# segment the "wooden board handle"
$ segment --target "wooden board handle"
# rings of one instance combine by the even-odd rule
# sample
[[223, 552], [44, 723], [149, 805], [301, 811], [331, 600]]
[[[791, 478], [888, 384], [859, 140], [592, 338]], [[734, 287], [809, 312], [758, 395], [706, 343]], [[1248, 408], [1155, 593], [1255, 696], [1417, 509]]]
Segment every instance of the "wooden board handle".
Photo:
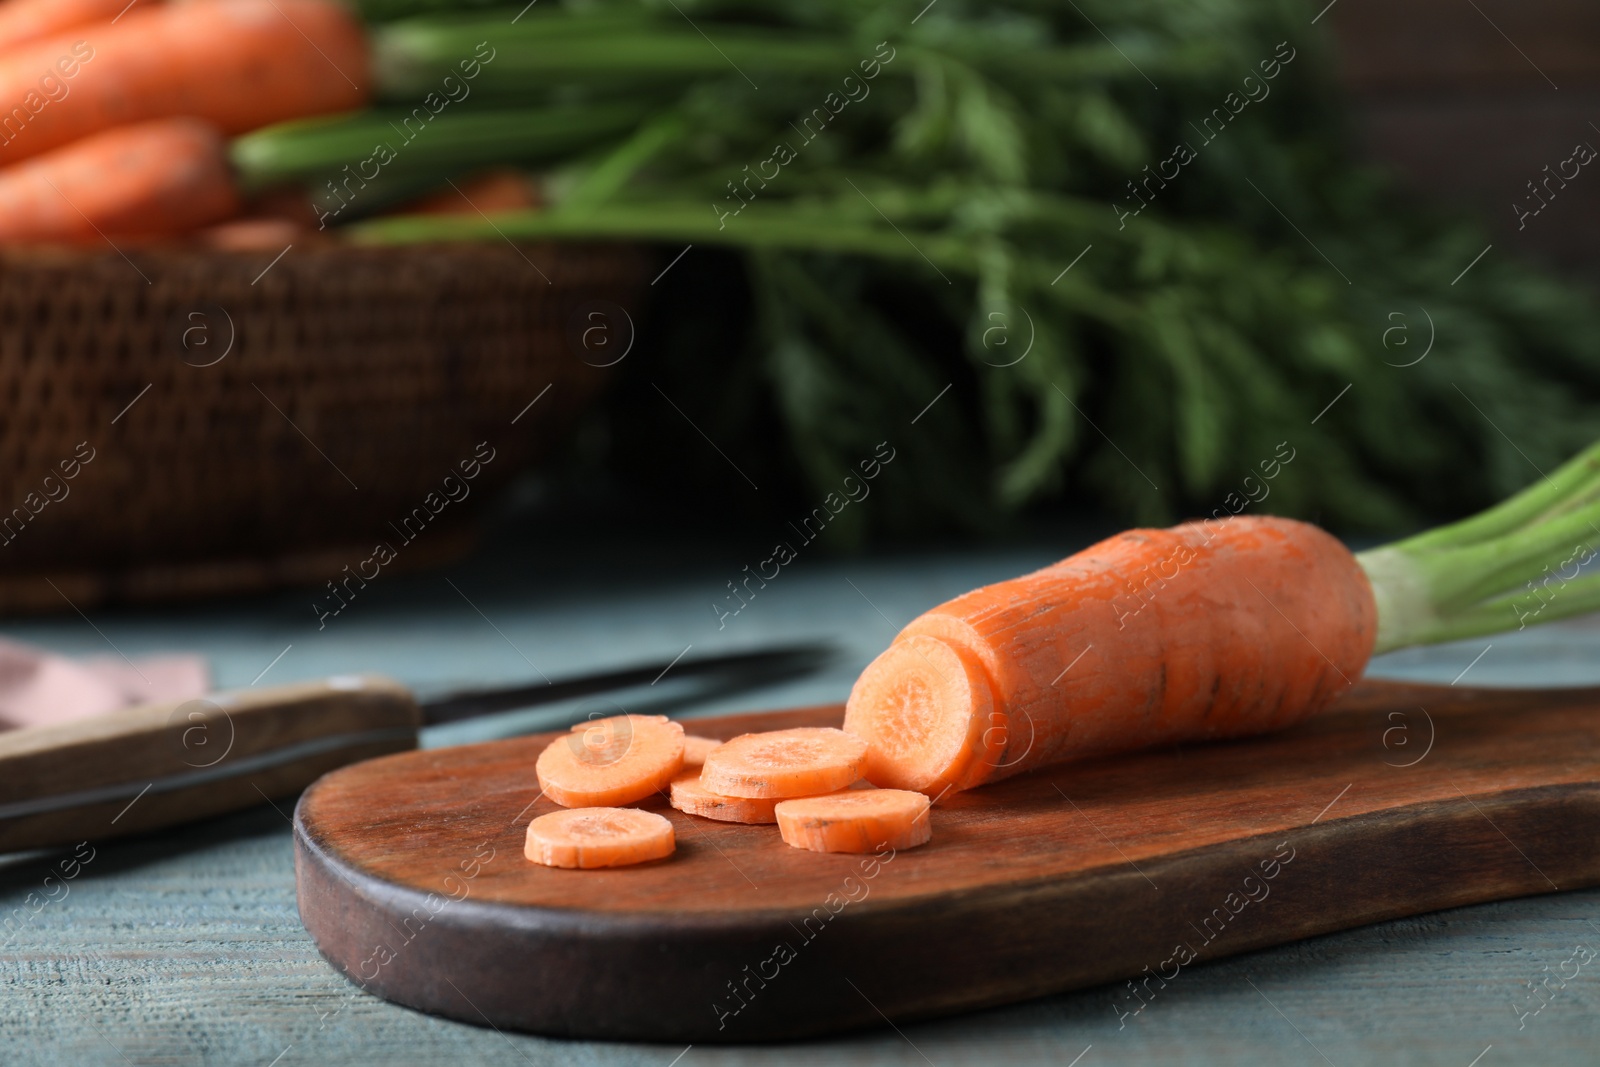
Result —
[[327, 771], [358, 760], [415, 747], [422, 716], [410, 692], [398, 683], [378, 676], [340, 676], [323, 681], [219, 693], [187, 702], [141, 706], [64, 724], [22, 728], [0, 733], [0, 852], [127, 835], [215, 815], [295, 794]]

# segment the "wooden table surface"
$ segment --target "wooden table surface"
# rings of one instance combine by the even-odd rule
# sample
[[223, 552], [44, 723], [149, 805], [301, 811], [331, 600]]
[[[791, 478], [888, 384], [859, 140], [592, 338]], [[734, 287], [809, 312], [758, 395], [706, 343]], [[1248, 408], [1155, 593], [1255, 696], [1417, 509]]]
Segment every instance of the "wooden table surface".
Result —
[[[9, 1067], [63, 1064], [636, 1064], [656, 1067], [752, 1064], [1181, 1064], [1593, 1064], [1600, 1035], [1600, 959], [1571, 974], [1575, 950], [1600, 949], [1600, 891], [1568, 892], [1391, 922], [1193, 968], [1120, 1026], [1109, 987], [949, 1019], [881, 1028], [844, 1039], [785, 1046], [675, 1047], [544, 1040], [422, 1016], [358, 992], [319, 957], [297, 919], [286, 804], [145, 838], [98, 845], [75, 879], [29, 917], [28, 893], [39, 900], [57, 855], [0, 858], [0, 916], [23, 907], [15, 935], [0, 934], [0, 1048]], [[827, 672], [757, 692], [702, 701], [667, 681], [610, 698], [633, 711], [662, 706], [684, 715], [841, 700], [855, 672], [917, 611], [956, 592], [1039, 564], [1056, 554], [1045, 548], [843, 561], [801, 557], [720, 629], [712, 607], [761, 544], [602, 547], [557, 558], [529, 537], [515, 537], [444, 573], [385, 576], [319, 631], [308, 595], [293, 594], [186, 610], [98, 613], [6, 625], [6, 635], [74, 654], [195, 649], [211, 656], [221, 685], [280, 682], [359, 670], [387, 672], [427, 694], [458, 686], [496, 684], [620, 663], [821, 637], [837, 642], [842, 654]], [[1448, 683], [1463, 672], [1477, 685], [1600, 684], [1600, 624], [1581, 621], [1489, 640], [1385, 657], [1373, 674]], [[429, 730], [425, 743], [439, 745], [521, 732], [607, 703], [590, 702]]]

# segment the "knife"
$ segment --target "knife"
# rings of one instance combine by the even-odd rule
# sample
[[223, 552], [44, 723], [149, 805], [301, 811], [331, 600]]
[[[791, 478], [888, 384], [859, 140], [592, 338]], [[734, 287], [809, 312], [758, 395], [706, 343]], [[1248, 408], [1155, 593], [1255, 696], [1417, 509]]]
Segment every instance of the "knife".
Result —
[[799, 676], [819, 668], [832, 654], [827, 645], [810, 644], [638, 665], [537, 683], [457, 692], [421, 702], [402, 683], [377, 675], [344, 675], [311, 682], [219, 692], [186, 702], [146, 705], [74, 721], [0, 731], [0, 853], [138, 834], [293, 796], [323, 774], [346, 764], [417, 747], [420, 728], [653, 683], [665, 676], [702, 678], [706, 693], [656, 704], [686, 704]]

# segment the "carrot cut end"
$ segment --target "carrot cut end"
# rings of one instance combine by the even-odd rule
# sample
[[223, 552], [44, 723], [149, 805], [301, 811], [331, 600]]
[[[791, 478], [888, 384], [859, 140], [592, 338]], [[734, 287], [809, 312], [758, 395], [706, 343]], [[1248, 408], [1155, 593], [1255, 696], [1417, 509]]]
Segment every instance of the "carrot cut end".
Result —
[[935, 797], [981, 784], [998, 764], [1006, 742], [1005, 715], [998, 708], [984, 667], [971, 652], [939, 638], [918, 635], [899, 639], [869, 665], [854, 686], [848, 701], [844, 729], [866, 741], [868, 750], [865, 778], [884, 789], [909, 790]]

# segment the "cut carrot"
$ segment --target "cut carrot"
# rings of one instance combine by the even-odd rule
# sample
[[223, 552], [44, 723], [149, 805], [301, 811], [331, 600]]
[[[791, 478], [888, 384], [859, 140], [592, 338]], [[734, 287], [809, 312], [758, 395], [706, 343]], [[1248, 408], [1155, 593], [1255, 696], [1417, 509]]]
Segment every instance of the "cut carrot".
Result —
[[99, 23], [59, 36], [38, 40], [0, 56], [0, 163], [13, 163], [115, 126], [185, 115], [209, 121], [227, 134], [237, 134], [280, 121], [358, 108], [366, 102], [372, 86], [363, 30], [342, 6], [325, 0], [208, 0], [194, 3], [134, 7], [114, 23]]
[[0, 6], [0, 53], [33, 41], [58, 35], [72, 29], [115, 19], [129, 6], [129, 0], [5, 0]]
[[864, 740], [834, 728], [798, 728], [741, 735], [721, 745], [706, 756], [702, 772], [702, 785], [710, 791], [727, 796], [757, 798], [811, 796], [843, 789], [862, 776], [868, 752]]
[[546, 814], [531, 821], [527, 830], [525, 854], [528, 859], [542, 865], [565, 868], [600, 868], [630, 865], [666, 857], [675, 851], [675, 838], [671, 823], [661, 815], [636, 809], [611, 807], [586, 807]]
[[565, 807], [609, 806], [636, 802], [666, 788], [681, 771], [684, 747], [682, 726], [661, 716], [624, 715], [578, 724], [570, 733], [549, 744], [536, 761], [536, 770], [543, 794]]
[[149, 122], [110, 130], [0, 171], [0, 242], [101, 243], [106, 237], [169, 235], [187, 231], [230, 217], [240, 205], [227, 160], [225, 142], [215, 129], [200, 121], [179, 118]]
[[722, 744], [722, 741], [687, 734], [684, 739], [685, 745], [683, 764], [684, 770], [694, 769], [697, 773], [703, 765], [707, 754]]
[[861, 853], [877, 851], [882, 848], [904, 849], [925, 843], [931, 838], [930, 801], [924, 793], [895, 789], [851, 790], [826, 796], [784, 800], [776, 805], [775, 812], [782, 839], [791, 846], [813, 851]]
[[750, 824], [771, 824], [777, 821], [774, 809], [780, 798], [774, 797], [763, 798], [733, 797], [715, 793], [704, 787], [699, 771], [682, 774], [671, 783], [671, 806], [683, 812], [719, 821]]
[[1167, 530], [1130, 530], [1033, 574], [975, 590], [915, 618], [858, 679], [847, 706], [845, 728], [870, 741], [869, 777], [878, 785], [931, 792], [965, 788], [1045, 765], [1162, 744], [1248, 735], [1292, 725], [1327, 705], [1360, 675], [1374, 647], [1378, 614], [1371, 585], [1357, 560], [1339, 541], [1312, 525], [1264, 516], [1189, 523]]
[[[978, 784], [986, 767], [1001, 760], [1006, 736], [1005, 716], [998, 710], [981, 661], [961, 646], [922, 636], [901, 637], [867, 669], [853, 688], [845, 728], [863, 738], [869, 747], [865, 776], [879, 786], [920, 791], [932, 796]], [[968, 711], [959, 715], [929, 715], [928, 708], [955, 707]]]

